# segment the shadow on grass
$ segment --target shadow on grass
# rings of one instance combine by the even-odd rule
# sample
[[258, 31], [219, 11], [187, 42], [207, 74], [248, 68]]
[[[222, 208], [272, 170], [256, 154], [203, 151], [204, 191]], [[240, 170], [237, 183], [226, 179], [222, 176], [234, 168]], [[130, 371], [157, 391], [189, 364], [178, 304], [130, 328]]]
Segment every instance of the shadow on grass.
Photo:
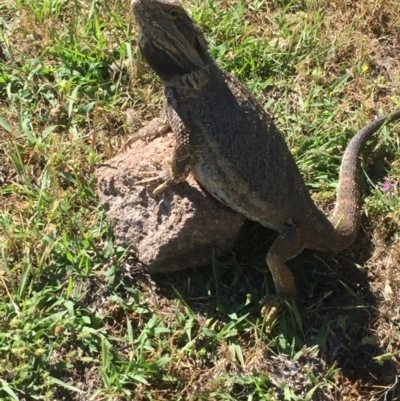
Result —
[[[294, 312], [287, 310], [279, 318], [271, 333], [272, 336], [284, 336], [286, 343], [295, 346], [295, 353], [305, 347], [318, 346], [323, 359], [329, 366], [336, 365], [341, 371], [349, 395], [355, 385], [358, 394], [365, 396], [371, 392], [383, 391], [381, 387], [378, 391], [376, 386], [392, 386], [391, 390], [385, 392], [386, 400], [395, 399], [400, 389], [395, 385], [399, 367], [392, 361], [379, 358], [387, 352], [380, 347], [375, 331], [378, 327], [379, 312], [375, 295], [372, 293], [366, 273], [360, 266], [364, 265], [371, 255], [372, 245], [361, 231], [356, 243], [346, 251], [336, 255], [316, 252], [306, 251], [288, 263], [294, 274], [298, 290], [298, 299], [296, 303], [298, 314], [297, 319]], [[249, 319], [255, 320], [260, 317], [261, 308], [258, 301], [269, 292], [274, 293], [272, 280], [265, 263], [265, 256], [276, 234], [254, 223], [248, 222], [231, 256], [216, 260], [212, 267], [167, 274], [152, 275], [151, 279], [155, 282], [158, 295], [174, 300], [178, 294], [195, 313], [227, 323], [230, 319], [229, 314], [236, 313], [239, 317], [249, 313]], [[277, 346], [276, 353], [286, 353], [287, 349]]]

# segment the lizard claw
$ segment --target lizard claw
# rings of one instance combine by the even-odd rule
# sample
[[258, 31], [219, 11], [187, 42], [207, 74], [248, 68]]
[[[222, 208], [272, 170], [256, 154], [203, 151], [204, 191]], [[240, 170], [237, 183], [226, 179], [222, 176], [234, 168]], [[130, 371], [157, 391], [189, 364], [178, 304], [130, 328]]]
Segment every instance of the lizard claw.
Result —
[[[166, 175], [164, 171], [162, 171], [157, 174], [158, 173], [141, 173], [140, 177], [141, 179], [133, 184], [133, 186], [138, 186], [142, 185], [146, 186], [149, 184], [159, 181], [165, 181], [166, 179]], [[156, 190], [162, 185], [164, 185], [164, 183], [157, 187]]]
[[170, 129], [170, 125], [161, 119], [159, 118], [155, 118], [149, 122], [145, 127], [141, 128], [137, 134], [127, 139], [123, 144], [118, 151], [118, 153], [123, 153], [128, 151], [137, 140], [145, 140], [145, 141], [151, 137], [156, 137], [164, 134]]
[[133, 143], [142, 138], [139, 137], [141, 136], [131, 136], [133, 137], [129, 137], [121, 146], [117, 153], [126, 153], [131, 147]]
[[258, 303], [262, 306], [261, 311], [261, 315], [266, 318], [267, 323], [271, 322], [278, 312], [281, 307], [285, 304], [289, 307], [294, 299], [290, 296], [281, 294], [270, 294], [263, 297]]
[[153, 191], [153, 195], [156, 195], [162, 192], [170, 186], [173, 185], [167, 180], [165, 181], [154, 189]]
[[[177, 180], [168, 176], [163, 170], [157, 174], [151, 173], [146, 173], [142, 174], [141, 180], [134, 183], [133, 186], [146, 185], [159, 181], [163, 182], [155, 188], [151, 194], [156, 195], [162, 192], [166, 189], [177, 184], [182, 182], [182, 180]], [[144, 178], [147, 176], [149, 178]]]

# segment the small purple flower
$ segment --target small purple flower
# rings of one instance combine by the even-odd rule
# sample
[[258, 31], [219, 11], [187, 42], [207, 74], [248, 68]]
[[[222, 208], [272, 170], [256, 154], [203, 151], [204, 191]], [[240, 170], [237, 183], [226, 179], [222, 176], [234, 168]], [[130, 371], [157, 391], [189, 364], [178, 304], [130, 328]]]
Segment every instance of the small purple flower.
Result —
[[384, 183], [383, 184], [383, 190], [385, 191], [389, 191], [390, 187], [390, 184], [386, 182]]

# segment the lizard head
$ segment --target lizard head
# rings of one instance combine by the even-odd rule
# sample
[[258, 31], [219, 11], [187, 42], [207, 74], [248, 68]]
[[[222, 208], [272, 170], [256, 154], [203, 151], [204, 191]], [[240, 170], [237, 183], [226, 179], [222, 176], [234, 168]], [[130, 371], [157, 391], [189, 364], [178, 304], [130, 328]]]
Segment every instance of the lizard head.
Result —
[[187, 74], [195, 71], [205, 66], [211, 59], [207, 51], [207, 43], [201, 30], [188, 15], [178, 1], [172, 0], [133, 0], [132, 3], [133, 12], [139, 28], [139, 35], [138, 40], [140, 49], [143, 56], [154, 71], [163, 79], [168, 79], [174, 76]]

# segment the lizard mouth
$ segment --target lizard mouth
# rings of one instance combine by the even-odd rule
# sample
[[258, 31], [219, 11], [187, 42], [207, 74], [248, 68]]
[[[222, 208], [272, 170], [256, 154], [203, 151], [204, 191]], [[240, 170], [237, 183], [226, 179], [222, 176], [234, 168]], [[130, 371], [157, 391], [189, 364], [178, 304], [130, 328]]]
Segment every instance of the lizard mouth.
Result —
[[208, 48], [204, 47], [204, 42], [202, 45], [201, 38], [198, 37], [200, 36], [195, 35], [192, 42], [193, 49], [194, 48], [203, 62], [205, 62], [207, 57], [207, 49]]
[[193, 39], [193, 46], [199, 54], [201, 58], [202, 58], [203, 49], [201, 45], [198, 37], [196, 35]]
[[201, 46], [199, 40], [197, 36], [195, 36], [193, 40], [193, 44], [192, 42], [194, 48], [195, 48], [198, 53], [202, 52], [201, 51]]

